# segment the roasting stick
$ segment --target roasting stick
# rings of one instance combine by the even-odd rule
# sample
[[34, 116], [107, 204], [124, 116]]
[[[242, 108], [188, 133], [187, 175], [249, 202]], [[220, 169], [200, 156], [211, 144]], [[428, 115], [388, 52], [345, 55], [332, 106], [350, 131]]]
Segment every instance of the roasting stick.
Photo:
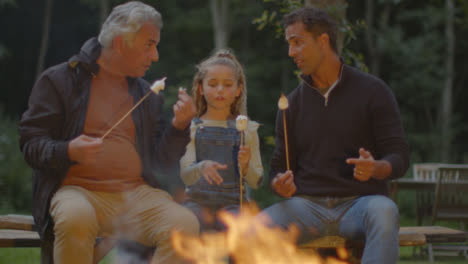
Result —
[[289, 106], [287, 97], [283, 94], [282, 94], [278, 102], [278, 106], [280, 110], [282, 110], [283, 119], [284, 137], [285, 146], [286, 160], [287, 169], [289, 172], [290, 168], [289, 159], [289, 154], [287, 130], [286, 117], [286, 113], [285, 111]]
[[[239, 115], [236, 119], [236, 128], [240, 133], [241, 137], [240, 146], [244, 146], [244, 131], [245, 131], [247, 127], [248, 119], [247, 117], [243, 115]], [[242, 168], [238, 160], [239, 173], [240, 175], [239, 181], [240, 185], [240, 207], [242, 210], [243, 202], [243, 191], [244, 187], [243, 182], [243, 175]]]
[[142, 102], [153, 92], [158, 95], [159, 91], [164, 90], [166, 77], [163, 78], [155, 81], [152, 85], [150, 91], [141, 98], [127, 113], [110, 128], [101, 138], [102, 141], [117, 125], [118, 125]]

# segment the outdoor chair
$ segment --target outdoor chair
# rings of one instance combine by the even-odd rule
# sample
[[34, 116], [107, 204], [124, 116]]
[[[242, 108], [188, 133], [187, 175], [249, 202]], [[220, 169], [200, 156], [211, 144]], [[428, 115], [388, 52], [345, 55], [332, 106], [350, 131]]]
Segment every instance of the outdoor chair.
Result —
[[[438, 170], [438, 177], [436, 185], [432, 210], [431, 225], [433, 225], [438, 221], [451, 221], [458, 222], [460, 230], [467, 231], [466, 224], [468, 221], [468, 168], [462, 169], [463, 168], [440, 167]], [[468, 258], [468, 244], [466, 240], [460, 243], [441, 245], [433, 245], [432, 243], [428, 243], [428, 252], [431, 263], [436, 250], [438, 255], [454, 255], [463, 254], [467, 260]]]

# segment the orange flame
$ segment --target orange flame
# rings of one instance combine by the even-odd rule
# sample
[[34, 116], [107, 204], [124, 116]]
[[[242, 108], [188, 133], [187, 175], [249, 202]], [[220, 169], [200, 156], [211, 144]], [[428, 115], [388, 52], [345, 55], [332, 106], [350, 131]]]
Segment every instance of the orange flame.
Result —
[[[269, 219], [262, 215], [258, 215], [258, 208], [253, 205], [243, 206], [238, 216], [225, 212], [219, 212], [218, 217], [227, 225], [227, 232], [203, 233], [197, 237], [185, 235], [175, 230], [172, 235], [172, 244], [176, 252], [185, 258], [199, 264], [218, 264], [227, 263], [227, 260], [230, 256], [236, 264], [339, 264], [348, 263], [333, 258], [321, 259], [315, 252], [306, 252], [299, 250], [296, 246], [296, 242], [299, 232], [295, 226], [291, 226], [287, 231], [281, 228], [268, 226]], [[338, 252], [340, 258], [347, 255], [346, 251]]]

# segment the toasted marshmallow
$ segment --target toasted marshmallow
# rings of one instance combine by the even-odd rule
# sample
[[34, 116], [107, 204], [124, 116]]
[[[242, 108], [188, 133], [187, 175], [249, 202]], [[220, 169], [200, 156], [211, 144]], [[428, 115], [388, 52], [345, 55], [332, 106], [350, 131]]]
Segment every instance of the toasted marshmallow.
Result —
[[242, 131], [246, 130], [248, 121], [248, 117], [243, 115], [238, 115], [238, 117], [236, 119], [236, 128], [238, 131]]
[[282, 94], [278, 102], [278, 105], [279, 109], [284, 110], [288, 108], [289, 106], [288, 100], [286, 96], [282, 93]]
[[152, 84], [151, 89], [155, 94], [159, 94], [159, 91], [164, 90], [165, 86], [165, 81], [166, 77], [163, 78], [159, 80], [157, 80]]

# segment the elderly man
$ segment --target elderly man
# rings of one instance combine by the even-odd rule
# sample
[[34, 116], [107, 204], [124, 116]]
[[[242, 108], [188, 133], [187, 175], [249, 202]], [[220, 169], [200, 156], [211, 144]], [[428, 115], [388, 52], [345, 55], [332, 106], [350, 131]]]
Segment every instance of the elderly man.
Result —
[[290, 55], [302, 73], [303, 82], [288, 95], [289, 107], [286, 111], [286, 124], [288, 128], [290, 161], [291, 167], [288, 171], [286, 160], [286, 145], [284, 140], [282, 114], [278, 115], [276, 129], [276, 146], [271, 163], [270, 175], [272, 188], [278, 195], [288, 198], [266, 209], [265, 213], [271, 217], [274, 223], [285, 227], [294, 222], [301, 230], [301, 242], [323, 235], [340, 235], [350, 239], [366, 240], [362, 263], [396, 263], [398, 259], [398, 238], [399, 220], [398, 209], [393, 201], [388, 198], [387, 181], [404, 175], [409, 163], [408, 149], [400, 119], [397, 103], [389, 87], [379, 79], [343, 63], [337, 54], [336, 47], [337, 25], [328, 14], [320, 9], [303, 8], [286, 15], [283, 21]]
[[97, 236], [112, 234], [129, 238], [148, 246], [157, 246], [153, 263], [176, 263], [180, 261], [170, 246], [170, 230], [177, 229], [195, 235], [199, 233], [199, 225], [195, 216], [187, 209], [177, 204], [168, 193], [160, 189], [154, 174], [154, 168], [166, 173], [177, 165], [189, 140], [189, 124], [195, 113], [195, 107], [191, 98], [183, 91], [179, 91], [178, 100], [173, 107], [174, 117], [168, 126], [164, 123], [162, 109], [163, 99], [161, 95], [152, 94], [102, 140], [101, 137], [150, 90], [148, 83], [141, 78], [153, 63], [159, 60], [157, 47], [163, 22], [161, 16], [154, 8], [139, 2], [129, 2], [114, 8], [102, 27], [99, 37], [88, 40], [77, 54], [67, 62], [49, 68], [40, 76], [33, 89], [29, 101], [29, 106], [20, 123], [20, 145], [27, 163], [33, 168], [34, 174], [33, 194], [34, 198], [33, 215], [43, 242], [43, 253], [48, 253], [47, 241], [53, 241], [53, 258], [55, 263], [92, 263], [94, 243]]

